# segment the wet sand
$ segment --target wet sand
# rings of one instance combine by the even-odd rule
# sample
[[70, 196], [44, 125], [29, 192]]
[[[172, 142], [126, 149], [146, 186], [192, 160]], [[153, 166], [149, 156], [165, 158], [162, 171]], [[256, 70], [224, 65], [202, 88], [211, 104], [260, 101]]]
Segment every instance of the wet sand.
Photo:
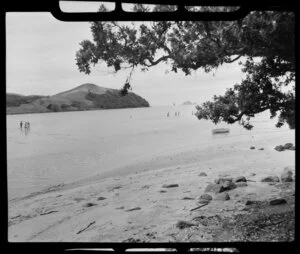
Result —
[[[280, 136], [270, 133], [264, 138], [255, 138], [250, 142], [243, 140], [233, 140], [215, 145], [199, 148], [195, 147], [179, 149], [171, 155], [163, 154], [147, 160], [141, 160], [131, 165], [119, 168], [111, 172], [104, 177], [94, 177], [75, 183], [56, 186], [20, 199], [9, 200], [9, 226], [8, 231], [9, 241], [14, 242], [117, 242], [129, 241], [133, 242], [204, 241], [235, 241], [241, 232], [235, 232], [232, 228], [238, 229], [237, 224], [244, 225], [239, 216], [252, 219], [260, 213], [283, 216], [294, 212], [294, 183], [267, 183], [259, 181], [264, 177], [271, 175], [280, 176], [286, 166], [295, 167], [295, 151], [288, 150], [281, 152], [274, 150], [274, 146], [290, 142], [294, 143], [294, 131]], [[222, 176], [229, 177], [245, 176], [247, 180], [247, 187], [241, 187], [228, 191], [230, 199], [226, 201], [216, 200], [212, 193], [213, 200], [207, 205], [195, 210], [190, 211], [199, 206], [198, 200], [209, 183]], [[271, 206], [267, 204], [270, 200], [282, 197], [286, 199], [286, 204]], [[265, 202], [267, 206], [246, 206], [247, 199]], [[188, 221], [193, 225], [181, 229], [176, 226], [179, 221]], [[262, 241], [270, 233], [265, 233], [256, 239], [249, 236], [250, 240]], [[171, 188], [164, 188], [163, 185], [176, 184]], [[288, 238], [281, 238], [276, 240], [291, 240], [292, 235]], [[207, 176], [199, 176], [200, 172], [205, 172]], [[255, 145], [255, 150], [249, 147]]]

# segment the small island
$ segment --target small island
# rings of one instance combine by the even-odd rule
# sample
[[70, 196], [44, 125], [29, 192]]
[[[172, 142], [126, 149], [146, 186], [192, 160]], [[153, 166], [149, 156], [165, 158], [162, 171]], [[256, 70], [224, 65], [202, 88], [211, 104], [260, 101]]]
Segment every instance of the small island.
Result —
[[190, 101], [186, 101], [181, 104], [183, 105], [195, 105], [197, 104]]

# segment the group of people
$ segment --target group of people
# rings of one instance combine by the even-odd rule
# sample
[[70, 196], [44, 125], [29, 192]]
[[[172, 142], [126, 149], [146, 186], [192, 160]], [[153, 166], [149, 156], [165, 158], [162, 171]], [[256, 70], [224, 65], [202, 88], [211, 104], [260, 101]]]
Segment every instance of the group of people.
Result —
[[[179, 110], [178, 112], [177, 110], [175, 113], [175, 116], [179, 116], [180, 114]], [[170, 115], [169, 111], [167, 114], [167, 117], [171, 116]]]
[[[28, 121], [24, 122], [24, 126], [25, 130], [29, 129], [30, 127], [30, 123], [31, 122]], [[23, 123], [21, 120], [20, 125], [20, 126], [21, 131], [23, 127]]]

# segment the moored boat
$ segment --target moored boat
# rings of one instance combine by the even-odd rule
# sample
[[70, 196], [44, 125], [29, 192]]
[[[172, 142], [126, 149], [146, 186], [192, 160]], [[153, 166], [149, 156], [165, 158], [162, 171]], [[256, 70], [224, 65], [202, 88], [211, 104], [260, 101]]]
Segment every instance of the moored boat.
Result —
[[227, 128], [217, 128], [219, 129], [214, 129], [212, 130], [212, 134], [228, 133], [229, 133], [230, 130]]

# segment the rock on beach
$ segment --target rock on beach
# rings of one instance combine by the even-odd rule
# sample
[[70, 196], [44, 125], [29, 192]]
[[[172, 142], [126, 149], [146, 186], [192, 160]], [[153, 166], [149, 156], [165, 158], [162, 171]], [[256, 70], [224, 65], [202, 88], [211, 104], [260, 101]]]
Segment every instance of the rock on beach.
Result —
[[225, 178], [219, 178], [215, 179], [215, 183], [217, 184], [221, 184], [227, 181], [231, 181], [229, 182], [233, 181], [233, 178], [227, 178], [229, 177]]
[[282, 198], [277, 198], [279, 199], [275, 199], [270, 201], [270, 205], [278, 205], [285, 204], [288, 202], [286, 200]]
[[240, 176], [233, 179], [234, 184], [235, 183], [242, 182], [247, 182], [246, 178], [244, 176]]
[[281, 175], [281, 181], [284, 182], [290, 182], [294, 181], [293, 177], [293, 173], [291, 169], [289, 167], [285, 167], [283, 173]]
[[215, 200], [222, 201], [226, 201], [230, 199], [230, 198], [229, 194], [224, 192], [225, 193], [221, 193], [215, 196], [214, 199]]
[[268, 176], [263, 178], [262, 177], [261, 182], [280, 182], [280, 181], [279, 177], [275, 176]]
[[237, 185], [234, 183], [230, 181], [227, 181], [223, 183], [222, 182], [220, 192], [228, 191], [233, 189], [237, 188]]
[[221, 185], [217, 184], [210, 183], [212, 184], [207, 185], [204, 191], [205, 192], [219, 193], [221, 189]]

